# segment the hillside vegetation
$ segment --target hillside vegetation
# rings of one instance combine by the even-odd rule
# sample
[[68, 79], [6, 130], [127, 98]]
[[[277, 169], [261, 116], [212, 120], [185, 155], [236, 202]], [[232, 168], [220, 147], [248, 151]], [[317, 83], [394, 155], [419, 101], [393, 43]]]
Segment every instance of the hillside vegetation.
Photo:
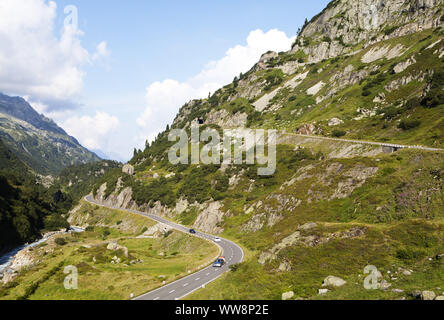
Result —
[[41, 185], [36, 184], [36, 179], [30, 168], [28, 167], [11, 152], [0, 140], [0, 212], [0, 252], [19, 244], [33, 241], [40, 237], [42, 231], [50, 231], [68, 227], [69, 225], [61, 215], [69, 210], [70, 203], [67, 204], [67, 197], [61, 193], [58, 198], [56, 193], [52, 193]]
[[46, 181], [44, 177], [38, 175], [22, 161], [0, 140], [0, 182], [1, 186], [0, 197], [0, 252], [20, 244], [34, 241], [41, 237], [42, 232], [47, 232], [69, 227], [69, 225], [63, 216], [84, 196], [89, 193], [93, 185], [107, 172], [112, 169], [122, 167], [119, 163], [112, 161], [102, 161], [75, 166], [66, 167], [57, 178]]

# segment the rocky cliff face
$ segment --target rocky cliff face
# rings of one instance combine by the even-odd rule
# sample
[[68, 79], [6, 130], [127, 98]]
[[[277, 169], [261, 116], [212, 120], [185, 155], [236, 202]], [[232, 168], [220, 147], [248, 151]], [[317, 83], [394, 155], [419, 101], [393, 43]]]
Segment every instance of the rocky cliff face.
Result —
[[221, 210], [222, 204], [217, 201], [208, 201], [202, 204], [197, 203], [189, 204], [187, 200], [182, 199], [176, 202], [176, 206], [171, 208], [162, 204], [161, 202], [156, 202], [153, 206], [145, 205], [138, 206], [132, 197], [133, 192], [130, 186], [120, 190], [121, 181], [119, 179], [116, 189], [110, 195], [106, 196], [106, 192], [107, 184], [102, 184], [94, 198], [104, 205], [111, 207], [136, 210], [150, 214], [167, 217], [175, 219], [183, 213], [189, 212], [191, 210], [195, 210], [198, 212], [198, 216], [192, 226], [206, 232], [216, 234], [220, 233], [224, 230], [220, 226], [224, 216], [226, 213]]
[[301, 49], [308, 57], [308, 63], [314, 63], [326, 59], [333, 58], [339, 55], [353, 52], [357, 44], [363, 43], [365, 47], [381, 41], [414, 33], [427, 29], [434, 28], [442, 24], [440, 6], [444, 2], [441, 0], [335, 0], [330, 3], [324, 11], [305, 25], [292, 50], [293, 54]]
[[428, 129], [420, 126], [409, 143], [414, 140], [416, 144], [443, 146], [444, 142], [440, 135], [432, 134], [433, 130], [441, 131], [442, 122], [433, 124], [429, 119], [438, 117], [438, 109], [427, 108], [420, 110], [422, 106], [430, 105], [429, 100], [436, 107], [444, 98], [436, 88], [443, 87], [444, 81], [439, 80], [443, 71], [442, 58], [444, 54], [443, 30], [444, 18], [444, 0], [335, 0], [303, 27], [291, 50], [287, 52], [265, 52], [256, 65], [249, 71], [217, 91], [208, 99], [193, 100], [182, 107], [173, 123], [173, 128], [188, 128], [191, 122], [199, 119], [205, 124], [227, 128], [231, 127], [274, 128], [306, 134], [334, 135], [346, 135], [351, 138], [400, 142], [404, 136], [399, 134], [401, 122], [411, 119], [417, 123], [427, 121]]

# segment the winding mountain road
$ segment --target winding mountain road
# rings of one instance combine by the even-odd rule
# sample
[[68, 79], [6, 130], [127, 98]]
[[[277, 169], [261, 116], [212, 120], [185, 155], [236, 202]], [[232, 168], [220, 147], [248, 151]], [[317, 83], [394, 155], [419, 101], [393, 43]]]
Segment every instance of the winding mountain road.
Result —
[[[177, 300], [182, 298], [203, 287], [207, 284], [215, 280], [229, 270], [230, 265], [242, 262], [244, 257], [243, 251], [238, 245], [231, 241], [226, 239], [220, 238], [221, 241], [216, 243], [220, 248], [226, 260], [226, 264], [221, 268], [216, 268], [209, 266], [188, 276], [175, 281], [135, 298], [134, 300]], [[169, 226], [176, 230], [201, 238], [214, 242], [215, 236], [197, 231], [196, 234], [189, 234], [189, 228], [155, 215], [149, 214], [135, 210], [118, 208], [118, 207], [107, 206], [94, 199], [91, 194], [84, 198], [87, 202], [104, 207], [121, 210], [140, 215]]]

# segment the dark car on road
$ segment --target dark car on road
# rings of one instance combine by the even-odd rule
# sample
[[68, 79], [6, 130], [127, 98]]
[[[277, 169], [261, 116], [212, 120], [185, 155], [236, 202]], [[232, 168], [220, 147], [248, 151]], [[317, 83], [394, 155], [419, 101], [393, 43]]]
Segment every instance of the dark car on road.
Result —
[[189, 233], [194, 234], [196, 234], [196, 231], [194, 229], [190, 229], [189, 232]]
[[225, 259], [224, 257], [220, 257], [213, 263], [213, 267], [216, 267], [221, 268], [225, 263]]

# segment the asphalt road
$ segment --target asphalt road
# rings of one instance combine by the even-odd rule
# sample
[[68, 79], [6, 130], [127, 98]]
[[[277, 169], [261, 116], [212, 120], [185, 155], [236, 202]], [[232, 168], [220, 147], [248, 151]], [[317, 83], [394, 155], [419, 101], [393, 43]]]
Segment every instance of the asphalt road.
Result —
[[[222, 249], [222, 254], [225, 258], [227, 263], [221, 268], [217, 268], [210, 266], [192, 274], [135, 298], [134, 300], [178, 300], [201, 288], [207, 284], [215, 280], [229, 270], [230, 265], [242, 262], [244, 257], [243, 251], [236, 243], [220, 237], [221, 241], [216, 243]], [[189, 234], [189, 228], [167, 220], [158, 216], [134, 210], [105, 206], [94, 199], [91, 195], [85, 197], [86, 201], [100, 206], [127, 211], [132, 213], [141, 215], [169, 226], [179, 231], [198, 237], [213, 241], [217, 237], [212, 235], [203, 233], [196, 230], [196, 234]]]
[[380, 146], [384, 146], [396, 148], [401, 149], [415, 149], [429, 151], [444, 151], [444, 149], [438, 148], [427, 147], [418, 145], [406, 145], [396, 144], [381, 142], [376, 142], [360, 140], [353, 140], [338, 138], [325, 137], [321, 136], [311, 135], [299, 134], [289, 133], [285, 132], [285, 134], [290, 134], [295, 136], [299, 136], [309, 138], [321, 140], [326, 140], [344, 142], [359, 144], [364, 144]]

